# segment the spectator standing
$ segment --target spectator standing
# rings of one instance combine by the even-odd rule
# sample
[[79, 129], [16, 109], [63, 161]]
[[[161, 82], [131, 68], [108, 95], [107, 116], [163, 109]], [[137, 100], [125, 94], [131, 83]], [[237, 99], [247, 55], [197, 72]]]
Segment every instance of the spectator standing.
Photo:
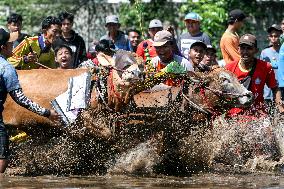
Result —
[[77, 68], [80, 63], [86, 60], [87, 60], [86, 48], [84, 39], [77, 33], [72, 29], [74, 21], [74, 15], [70, 13], [66, 12], [61, 12], [58, 17], [61, 22], [62, 26], [61, 28], [62, 32], [61, 36], [57, 38], [53, 45], [53, 49], [55, 49], [62, 44], [66, 44], [67, 45], [72, 49], [73, 59], [72, 68]]
[[148, 29], [148, 33], [150, 37], [149, 39], [143, 41], [138, 45], [136, 53], [138, 56], [142, 57], [145, 62], [146, 60], [145, 50], [147, 50], [149, 54], [150, 57], [152, 58], [156, 56], [157, 56], [156, 50], [154, 46], [153, 47], [154, 37], [157, 32], [158, 32], [163, 30], [163, 26], [161, 21], [157, 19], [154, 19], [150, 21]]
[[22, 28], [22, 24], [23, 20], [22, 16], [20, 14], [12, 13], [9, 17], [8, 15], [7, 22], [7, 27], [10, 33], [14, 32], [18, 32], [19, 34], [19, 35], [18, 39], [13, 42], [13, 49], [17, 46], [23, 41], [25, 37], [30, 37], [29, 35], [21, 32]]
[[18, 69], [34, 69], [47, 67], [50, 68], [56, 68], [54, 52], [51, 47], [55, 40], [58, 35], [59, 37], [60, 31], [61, 23], [59, 19], [55, 17], [49, 16], [42, 21], [42, 33], [38, 36], [30, 37], [22, 41], [13, 51], [13, 56], [8, 59], [11, 64]]
[[106, 17], [106, 22], [105, 27], [106, 27], [108, 31], [107, 34], [101, 37], [100, 40], [102, 40], [104, 39], [113, 41], [114, 44], [116, 49], [121, 49], [129, 51], [131, 50], [130, 43], [127, 35], [125, 35], [125, 33], [119, 30], [120, 26], [119, 19], [117, 15], [111, 15]]
[[4, 29], [0, 29], [0, 78], [1, 76], [0, 85], [1, 90], [0, 95], [0, 173], [4, 173], [8, 165], [9, 149], [9, 137], [6, 130], [3, 120], [2, 113], [4, 109], [4, 104], [6, 100], [8, 93], [16, 103], [37, 114], [43, 116], [47, 117], [52, 120], [59, 120], [59, 115], [53, 110], [49, 110], [42, 107], [32, 101], [25, 96], [23, 92], [19, 83], [17, 74], [15, 69], [6, 59], [12, 55], [13, 41], [18, 38], [18, 32], [10, 33], [6, 32]]
[[139, 31], [135, 29], [132, 29], [128, 31], [128, 38], [130, 42], [131, 47], [131, 51], [136, 52], [138, 45], [140, 42], [141, 35]]
[[[277, 80], [277, 63], [279, 59], [280, 41], [280, 36], [282, 32], [282, 31], [279, 25], [274, 24], [267, 29], [269, 42], [269, 46], [266, 48], [262, 50], [260, 57], [261, 60], [268, 62], [272, 65], [272, 69], [273, 67]], [[269, 108], [270, 109], [274, 106], [272, 102], [273, 102], [273, 95], [271, 89], [269, 88], [265, 85], [264, 90], [264, 97], [265, 101]]]
[[200, 23], [201, 19], [199, 15], [198, 14], [194, 12], [190, 12], [185, 16], [184, 20], [187, 30], [187, 32], [181, 35], [178, 44], [179, 42], [179, 48], [184, 57], [188, 57], [189, 52], [191, 44], [195, 42], [196, 41], [201, 41], [207, 45], [211, 45], [211, 42], [209, 36], [205, 33], [200, 30]]
[[233, 9], [229, 14], [228, 22], [228, 26], [226, 30], [222, 36], [220, 42], [220, 46], [223, 58], [226, 64], [232, 62], [230, 61], [239, 60], [240, 58], [240, 54], [238, 50], [239, 42], [239, 36], [237, 32], [237, 31], [241, 29], [244, 24], [244, 21], [246, 17], [242, 10], [238, 9]]

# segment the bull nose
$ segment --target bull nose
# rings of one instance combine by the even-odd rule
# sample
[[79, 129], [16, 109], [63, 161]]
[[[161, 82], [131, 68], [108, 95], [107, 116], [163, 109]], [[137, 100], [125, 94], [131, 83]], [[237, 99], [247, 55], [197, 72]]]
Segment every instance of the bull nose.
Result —
[[254, 100], [254, 96], [252, 92], [249, 91], [247, 94], [247, 96], [250, 102], [252, 102]]
[[244, 106], [248, 106], [251, 105], [254, 99], [254, 96], [252, 92], [248, 92], [242, 97], [240, 98], [242, 99], [239, 99], [242, 105], [243, 104]]

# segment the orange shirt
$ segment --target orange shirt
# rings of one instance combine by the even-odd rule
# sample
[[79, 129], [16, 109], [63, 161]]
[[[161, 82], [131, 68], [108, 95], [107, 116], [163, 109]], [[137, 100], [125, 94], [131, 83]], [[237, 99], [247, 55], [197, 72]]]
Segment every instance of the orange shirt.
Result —
[[238, 51], [239, 41], [239, 37], [237, 33], [234, 33], [227, 31], [226, 30], [222, 37], [220, 42], [220, 46], [223, 58], [226, 64], [227, 64], [235, 60], [239, 60], [240, 59], [240, 55]]

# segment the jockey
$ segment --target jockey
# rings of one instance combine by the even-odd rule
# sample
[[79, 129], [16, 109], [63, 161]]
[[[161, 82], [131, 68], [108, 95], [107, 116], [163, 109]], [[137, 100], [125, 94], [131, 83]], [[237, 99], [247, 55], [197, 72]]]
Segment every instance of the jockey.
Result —
[[10, 33], [6, 32], [4, 29], [0, 29], [0, 71], [1, 69], [0, 75], [1, 79], [0, 80], [0, 173], [4, 173], [6, 168], [8, 164], [9, 148], [8, 136], [3, 120], [2, 113], [4, 109], [4, 103], [6, 100], [7, 94], [9, 93], [13, 100], [20, 105], [30, 110], [39, 115], [47, 117], [52, 120], [58, 120], [59, 118], [58, 114], [53, 110], [49, 110], [42, 107], [32, 101], [25, 96], [23, 92], [19, 83], [17, 74], [14, 68], [6, 59], [12, 55], [13, 42], [18, 38], [18, 32]]
[[276, 105], [281, 113], [284, 112], [283, 105], [281, 99], [281, 93], [278, 87], [277, 83], [275, 79], [275, 74], [270, 63], [254, 58], [258, 51], [257, 46], [257, 41], [255, 36], [251, 34], [245, 34], [240, 38], [240, 42], [238, 50], [241, 56], [240, 60], [234, 61], [226, 65], [225, 68], [234, 73], [242, 84], [249, 90], [254, 94], [255, 98], [254, 104], [246, 109], [234, 108], [228, 112], [228, 116], [232, 116], [238, 114], [255, 115], [259, 115], [262, 113], [266, 114], [264, 103], [263, 93], [265, 84], [272, 89], [273, 94], [275, 98]]
[[[190, 71], [194, 71], [192, 64], [186, 59], [182, 57], [175, 54], [174, 53], [174, 42], [172, 34], [168, 31], [164, 30], [157, 32], [154, 37], [154, 41], [153, 46], [155, 47], [157, 54], [157, 56], [153, 58], [148, 66], [147, 71], [151, 71], [153, 68], [155, 72], [165, 71], [170, 69], [176, 73], [185, 73]], [[165, 83], [167, 85], [171, 86], [175, 86], [179, 84], [180, 82], [172, 79], [168, 79]]]

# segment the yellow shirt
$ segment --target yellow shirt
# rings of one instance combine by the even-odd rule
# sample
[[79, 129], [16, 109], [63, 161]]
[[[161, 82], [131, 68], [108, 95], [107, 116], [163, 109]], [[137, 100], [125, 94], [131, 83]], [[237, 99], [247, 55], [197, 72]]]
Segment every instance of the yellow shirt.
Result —
[[40, 66], [38, 64], [32, 63], [24, 63], [24, 56], [27, 56], [30, 52], [30, 47], [28, 46], [30, 45], [33, 51], [37, 53], [38, 57], [38, 62], [50, 68], [56, 68], [54, 51], [51, 49], [46, 52], [42, 53], [41, 54], [41, 49], [38, 40], [39, 36], [33, 36], [35, 37], [30, 37], [26, 39], [29, 41], [29, 45], [27, 44], [26, 40], [23, 40], [13, 51], [13, 56], [8, 59], [8, 60], [15, 68], [24, 70], [31, 69], [38, 69]]

